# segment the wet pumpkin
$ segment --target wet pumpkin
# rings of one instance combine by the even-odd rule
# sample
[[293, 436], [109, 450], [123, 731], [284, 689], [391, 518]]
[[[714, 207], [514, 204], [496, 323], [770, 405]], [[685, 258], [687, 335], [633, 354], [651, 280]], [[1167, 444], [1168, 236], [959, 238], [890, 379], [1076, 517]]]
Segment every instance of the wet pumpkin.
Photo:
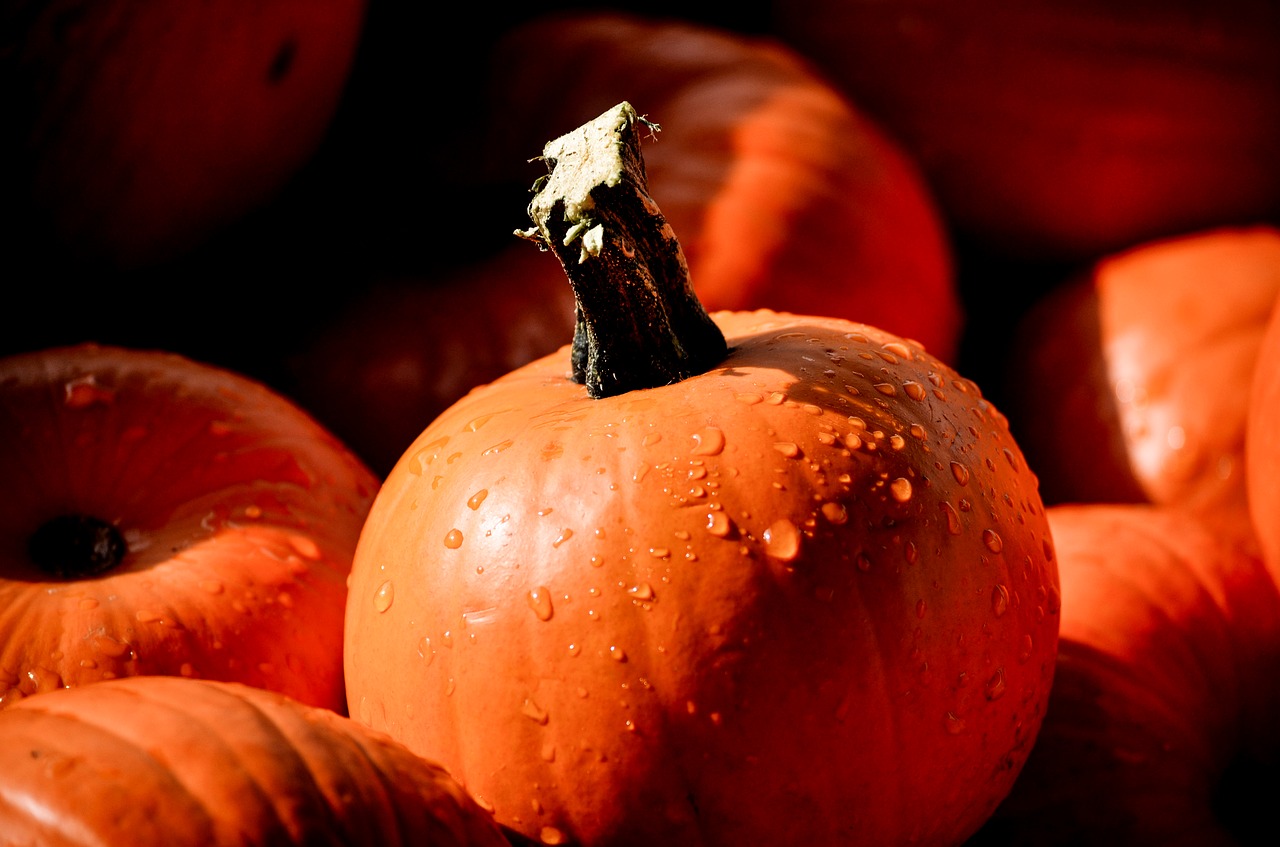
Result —
[[1051, 536], [1034, 478], [1001, 416], [974, 385], [917, 345], [874, 327], [846, 320], [769, 312], [705, 312], [692, 294], [679, 245], [644, 189], [638, 117], [625, 103], [543, 151], [552, 171], [531, 205], [532, 237], [557, 253], [578, 299], [575, 343], [471, 392], [428, 426], [393, 468], [371, 508], [353, 563], [346, 623], [346, 676], [351, 714], [445, 765], [505, 826], [548, 844], [959, 843], [979, 827], [1009, 790], [1036, 737], [1052, 680], [1057, 638], [1057, 576]]

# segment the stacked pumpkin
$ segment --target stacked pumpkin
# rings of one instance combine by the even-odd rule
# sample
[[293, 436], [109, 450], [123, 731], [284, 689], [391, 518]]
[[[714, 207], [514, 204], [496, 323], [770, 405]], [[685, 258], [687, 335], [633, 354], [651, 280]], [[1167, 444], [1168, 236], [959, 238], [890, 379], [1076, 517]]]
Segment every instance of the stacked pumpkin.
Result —
[[[28, 327], [0, 367], [0, 467], [12, 481], [0, 569], [0, 844], [876, 844], [1235, 843], [1265, 823], [1251, 803], [1275, 777], [1280, 547], [1272, 522], [1277, 458], [1266, 428], [1280, 393], [1280, 230], [1274, 229], [1278, 19], [1267, 4], [1236, 0], [1209, 12], [1140, 3], [1085, 7], [1045, 0], [1017, 10], [926, 3], [771, 4], [760, 20], [697, 9], [659, 20], [649, 7], [463, 22], [464, 60], [451, 93], [425, 103], [420, 79], [379, 78], [378, 47], [404, 11], [355, 3], [267, 4], [256, 26], [228, 10], [225, 32], [247, 34], [196, 73], [125, 84], [128, 125], [92, 120], [104, 166], [86, 169], [71, 126], [144, 60], [186, 68], [161, 48], [103, 62], [93, 85], [75, 87], [77, 43], [109, 56], [106, 24], [51, 4], [20, 19], [31, 26], [4, 85], [32, 95], [7, 143], [30, 157], [7, 173], [45, 246], [153, 293], [258, 267], [307, 279], [333, 265], [346, 273], [339, 298], [290, 297], [305, 284], [259, 279], [257, 315], [211, 304], [206, 327], [161, 329], [106, 289], [67, 300], [64, 330], [108, 343], [27, 350]], [[193, 19], [121, 3], [122, 44], [181, 45]], [[419, 149], [356, 124], [399, 96], [424, 105]], [[181, 78], [215, 129], [176, 128], [157, 117]], [[192, 93], [213, 77], [243, 87], [225, 111]], [[170, 180], [167, 163], [202, 144], [204, 168]], [[298, 233], [335, 234], [300, 263]], [[402, 174], [370, 204], [364, 176]], [[175, 157], [136, 167], [159, 144]], [[1186, 116], [1188, 99], [1223, 119]], [[214, 344], [238, 328], [246, 346]], [[395, 219], [431, 225], [405, 236]]]

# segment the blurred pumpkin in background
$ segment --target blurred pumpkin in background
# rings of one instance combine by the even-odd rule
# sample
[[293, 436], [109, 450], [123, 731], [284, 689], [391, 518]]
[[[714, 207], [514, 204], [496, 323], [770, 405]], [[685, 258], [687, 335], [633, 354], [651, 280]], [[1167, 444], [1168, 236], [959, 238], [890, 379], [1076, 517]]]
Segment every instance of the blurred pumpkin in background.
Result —
[[281, 692], [306, 703], [345, 712], [341, 638], [347, 577], [355, 545], [379, 481], [346, 447], [293, 403], [249, 378], [172, 354], [87, 344], [16, 355], [0, 360], [0, 608], [0, 709], [39, 692], [134, 675], [190, 676], [242, 682]]
[[329, 127], [355, 58], [368, 0], [228, 0], [194, 3], [177, 0], [39, 0], [5, 3], [0, 10], [0, 90], [6, 110], [0, 134], [0, 218], [16, 259], [55, 265], [132, 269], [170, 259], [197, 245], [266, 202], [310, 159]]
[[770, 26], [782, 39], [812, 59], [917, 157], [949, 221], [969, 238], [1009, 256], [1087, 260], [1146, 241], [1208, 227], [1246, 224], [1280, 215], [1280, 52], [1280, 6], [1270, 0], [1048, 0], [951, 3], [946, 0], [824, 0], [802, 3], [774, 0]]

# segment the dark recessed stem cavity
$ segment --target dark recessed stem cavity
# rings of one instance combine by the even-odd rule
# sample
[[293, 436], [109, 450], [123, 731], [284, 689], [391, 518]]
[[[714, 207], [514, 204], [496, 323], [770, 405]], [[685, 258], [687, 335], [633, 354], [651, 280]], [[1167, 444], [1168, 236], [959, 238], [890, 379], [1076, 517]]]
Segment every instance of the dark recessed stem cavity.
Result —
[[28, 552], [33, 562], [47, 575], [60, 579], [72, 579], [96, 575], [119, 565], [127, 554], [127, 545], [118, 528], [97, 518], [80, 515], [68, 514], [51, 519], [38, 528], [29, 539]]
[[528, 211], [534, 227], [517, 233], [554, 252], [565, 271], [576, 298], [576, 326], [572, 350], [573, 380], [585, 385], [591, 397], [599, 398], [676, 382], [705, 371], [722, 361], [729, 351], [724, 336], [694, 293], [682, 249], [650, 194], [640, 147], [641, 133], [653, 134], [659, 129], [623, 102], [598, 118], [546, 145], [541, 158], [549, 167], [549, 175], [539, 180]]

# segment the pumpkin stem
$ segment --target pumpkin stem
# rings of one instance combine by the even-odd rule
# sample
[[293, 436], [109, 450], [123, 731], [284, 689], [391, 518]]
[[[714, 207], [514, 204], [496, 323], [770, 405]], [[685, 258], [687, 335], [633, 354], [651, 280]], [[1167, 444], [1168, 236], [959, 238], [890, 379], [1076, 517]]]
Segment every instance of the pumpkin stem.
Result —
[[572, 380], [585, 385], [591, 397], [600, 398], [681, 381], [721, 362], [729, 351], [724, 337], [693, 291], [683, 250], [650, 194], [639, 142], [642, 130], [651, 134], [660, 128], [637, 114], [626, 101], [580, 128], [546, 144], [541, 158], [549, 166], [549, 175], [538, 180], [528, 212], [535, 227], [516, 234], [535, 241], [556, 254], [568, 278], [576, 299], [576, 323], [572, 349]]
[[28, 552], [33, 562], [45, 573], [58, 579], [71, 579], [91, 576], [119, 565], [127, 552], [127, 546], [118, 528], [111, 524], [96, 518], [68, 513], [43, 523], [28, 540]]

